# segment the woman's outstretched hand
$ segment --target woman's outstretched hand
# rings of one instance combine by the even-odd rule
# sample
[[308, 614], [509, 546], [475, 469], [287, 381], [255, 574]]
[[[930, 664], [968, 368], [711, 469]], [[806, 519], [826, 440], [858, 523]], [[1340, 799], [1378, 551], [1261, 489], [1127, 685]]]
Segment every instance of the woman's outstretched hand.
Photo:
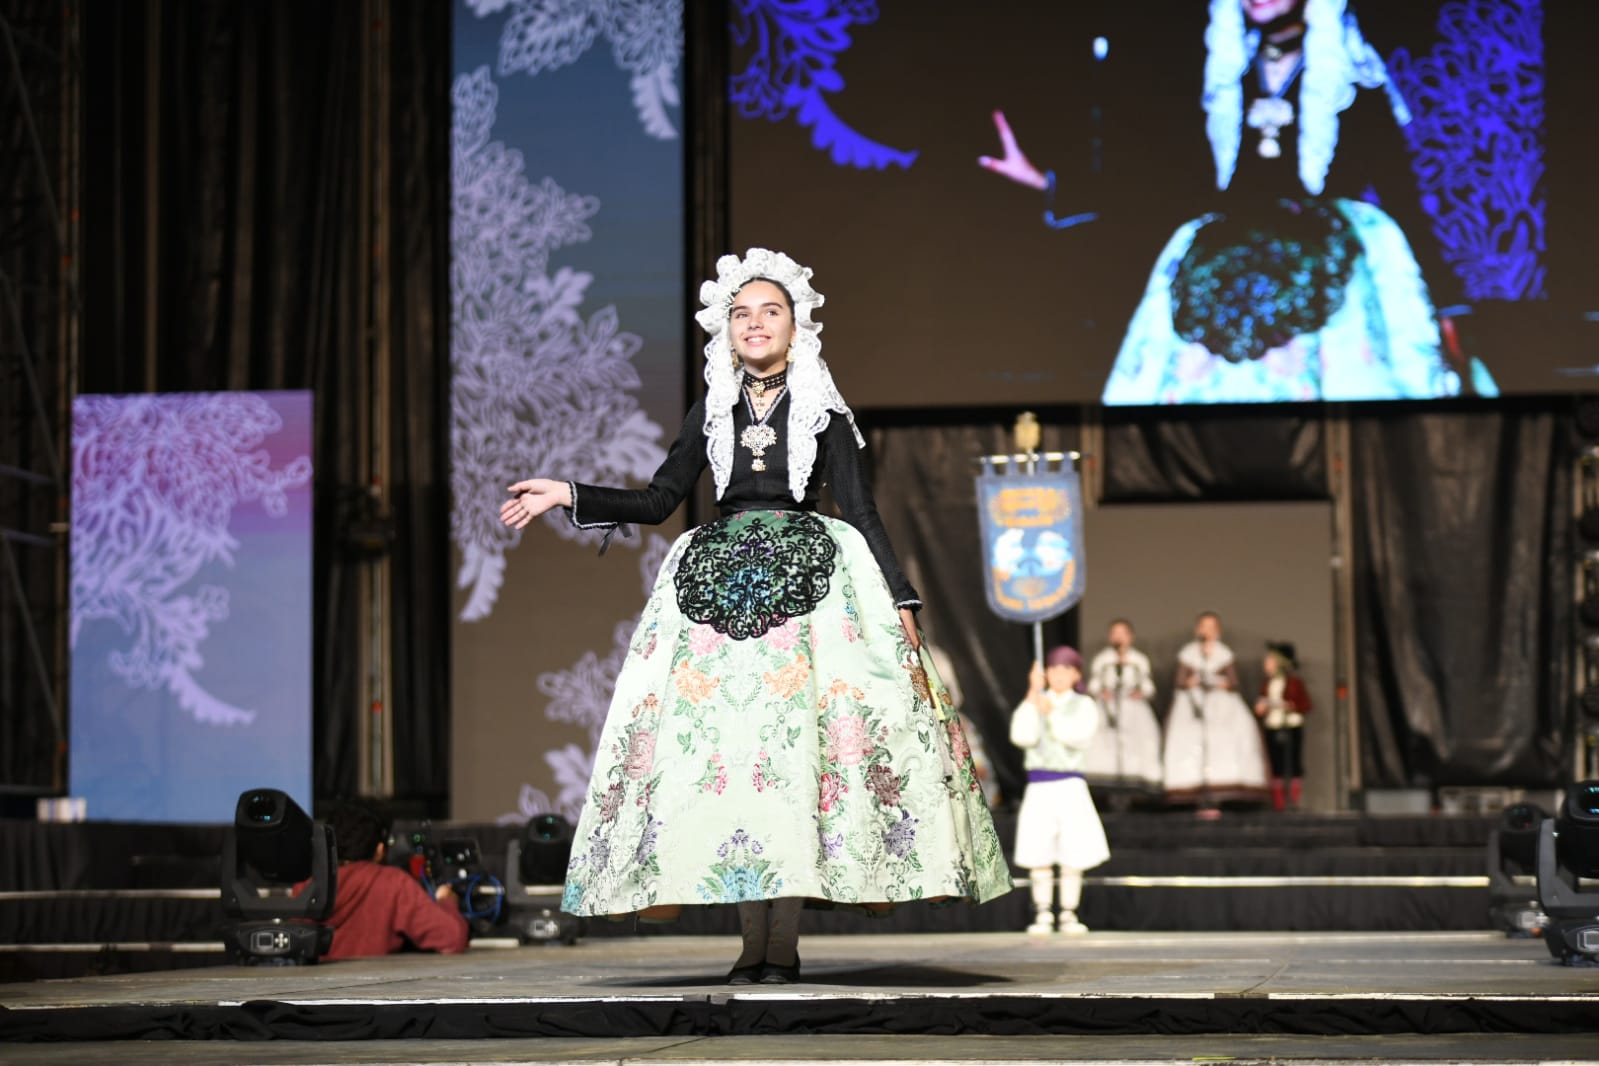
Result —
[[1013, 181], [1042, 191], [1048, 187], [1048, 178], [1025, 155], [1018, 146], [1015, 136], [1002, 112], [995, 110], [992, 117], [998, 133], [1003, 153], [1003, 157], [980, 156], [978, 161], [980, 166]]
[[513, 498], [501, 505], [500, 518], [504, 524], [518, 530], [523, 528], [536, 518], [556, 506], [570, 507], [572, 503], [568, 482], [536, 478], [518, 482], [508, 487]]

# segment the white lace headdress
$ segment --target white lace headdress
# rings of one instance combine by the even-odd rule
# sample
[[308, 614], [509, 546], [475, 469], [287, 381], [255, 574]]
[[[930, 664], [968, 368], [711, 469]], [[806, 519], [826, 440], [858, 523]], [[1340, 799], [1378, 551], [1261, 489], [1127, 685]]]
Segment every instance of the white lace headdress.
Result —
[[[1359, 88], [1387, 87], [1397, 123], [1403, 126], [1411, 120], [1410, 112], [1392, 85], [1382, 58], [1363, 36], [1353, 14], [1347, 10], [1347, 0], [1305, 0], [1304, 64], [1298, 104], [1298, 173], [1305, 190], [1320, 196], [1337, 146], [1340, 114], [1352, 104]], [[1204, 37], [1207, 49], [1203, 103], [1219, 189], [1226, 189], [1235, 173], [1243, 129], [1243, 80], [1260, 47], [1260, 31], [1246, 26], [1241, 0], [1210, 0], [1210, 20]]]
[[859, 448], [865, 443], [821, 356], [820, 323], [812, 321], [811, 314], [825, 299], [809, 283], [813, 272], [782, 253], [751, 247], [743, 258], [726, 254], [717, 261], [717, 279], [704, 281], [699, 296], [704, 307], [695, 318], [711, 337], [705, 347], [707, 392], [704, 428], [717, 499], [723, 497], [731, 475], [733, 452], [733, 410], [739, 399], [742, 371], [736, 364], [729, 332], [730, 311], [738, 291], [752, 280], [767, 279], [781, 284], [792, 298], [795, 329], [789, 350], [786, 379], [789, 396], [787, 447], [790, 495], [797, 501], [804, 498], [816, 455], [816, 438], [825, 428], [833, 412], [847, 417]]

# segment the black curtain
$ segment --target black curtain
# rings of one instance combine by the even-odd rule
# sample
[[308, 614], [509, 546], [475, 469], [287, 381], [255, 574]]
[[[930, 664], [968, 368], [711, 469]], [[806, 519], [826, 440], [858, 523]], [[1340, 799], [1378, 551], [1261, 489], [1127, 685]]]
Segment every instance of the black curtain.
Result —
[[1268, 407], [1245, 410], [1106, 409], [1103, 418], [1103, 501], [1108, 502], [1168, 502], [1186, 500], [1284, 500], [1325, 498], [1328, 491], [1323, 417], [1319, 409]]
[[[961, 709], [979, 731], [1005, 802], [1019, 802], [1025, 786], [1021, 752], [1008, 742], [1010, 714], [1025, 692], [1033, 651], [1030, 627], [1004, 621], [993, 614], [986, 601], [974, 482], [977, 456], [1012, 452], [1010, 412], [985, 417], [952, 411], [941, 423], [927, 424], [886, 415], [866, 415], [877, 505], [901, 562], [924, 600], [923, 621], [928, 638], [949, 656], [963, 700]], [[1075, 412], [1040, 412], [1044, 451], [1079, 447]], [[1076, 614], [1069, 613], [1045, 625], [1045, 645], [1077, 642]]]
[[[1563, 406], [1535, 402], [1446, 409], [1390, 405], [1365, 406], [1350, 418], [1355, 631], [1363, 788], [1501, 784], [1548, 788], [1564, 782], [1573, 736], [1573, 434]], [[1016, 752], [1004, 740], [1008, 717], [1031, 653], [1024, 629], [995, 620], [986, 606], [977, 561], [981, 556], [972, 485], [973, 455], [1009, 450], [1005, 420], [955, 412], [942, 419], [922, 413], [870, 417], [877, 500], [897, 549], [927, 603], [928, 633], [949, 655], [965, 695], [965, 710], [987, 738], [1002, 790], [1019, 798], [1022, 779]], [[1326, 498], [1329, 488], [1323, 411], [1105, 412], [1101, 461], [1106, 501]], [[1075, 639], [1075, 619], [1070, 614], [1050, 632], [1050, 641]], [[1075, 426], [1045, 447], [1075, 447]], [[1046, 427], [1072, 420], [1050, 415]]]
[[[450, 4], [273, 2], [260, 3], [97, 0], [84, 8], [84, 351], [81, 392], [313, 389], [315, 396], [315, 791], [320, 798], [356, 790], [359, 719], [357, 575], [364, 563], [347, 552], [345, 530], [367, 511], [363, 462], [372, 419], [374, 251], [391, 282], [388, 365], [392, 460], [380, 475], [390, 488], [395, 530], [391, 602], [396, 796], [442, 814], [448, 795], [448, 196]], [[390, 101], [387, 128], [368, 127], [366, 84], [385, 67]], [[378, 190], [387, 194], [388, 222], [365, 230]], [[392, 167], [379, 178], [368, 153], [386, 138]]]
[[68, 518], [65, 507], [64, 323], [75, 302], [62, 190], [72, 118], [63, 91], [75, 63], [65, 46], [71, 21], [60, 5], [43, 0], [8, 0], [0, 5], [0, 32], [11, 46], [0, 50], [0, 810], [9, 806], [4, 797], [15, 792], [14, 811], [32, 817], [32, 805], [21, 796], [52, 793], [64, 786], [64, 705], [66, 589], [57, 572], [65, 561], [67, 540], [56, 524]]
[[1356, 653], [1364, 788], [1494, 783], [1548, 788], [1562, 783], [1572, 735], [1572, 452], [1566, 415], [1526, 407], [1475, 411], [1364, 413], [1352, 421]]

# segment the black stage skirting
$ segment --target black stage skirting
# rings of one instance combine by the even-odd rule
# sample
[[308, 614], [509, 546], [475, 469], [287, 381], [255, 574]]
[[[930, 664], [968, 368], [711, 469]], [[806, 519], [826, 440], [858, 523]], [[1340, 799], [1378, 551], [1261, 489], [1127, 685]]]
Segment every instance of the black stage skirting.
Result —
[[[1190, 811], [1157, 813], [1102, 813], [1115, 864], [1127, 853], [1218, 853], [1220, 862], [1246, 851], [1261, 857], [1299, 853], [1338, 854], [1337, 863], [1349, 862], [1356, 849], [1403, 849], [1440, 855], [1439, 849], [1481, 849], [1498, 819], [1479, 815], [1402, 816], [1229, 813], [1216, 821], [1196, 820]], [[0, 891], [215, 887], [225, 826], [101, 823], [47, 824], [17, 819], [0, 819]], [[491, 873], [502, 873], [506, 846], [521, 834], [517, 825], [434, 825], [435, 836], [469, 836], [477, 839]], [[1000, 811], [994, 816], [1001, 838], [1008, 846], [1014, 835], [1014, 812]], [[401, 822], [395, 832], [401, 838], [412, 826]]]
[[292, 1040], [454, 1039], [569, 1037], [717, 1036], [773, 1034], [1117, 1035], [1246, 1033], [1332, 1036], [1471, 1033], [1573, 1034], [1599, 1032], [1594, 1000], [1518, 999], [1267, 998], [1263, 997], [1203, 999], [1161, 997], [1065, 998], [996, 995], [951, 997], [793, 998], [727, 995], [653, 1000], [641, 997], [559, 1003], [297, 1004], [267, 1001], [222, 1005], [147, 1007], [137, 1005], [21, 1011], [0, 1008], [0, 1041], [71, 1041], [151, 1039]]
[[[1080, 915], [1094, 929], [1135, 931], [1336, 930], [1467, 930], [1487, 927], [1484, 844], [1495, 819], [1481, 816], [1398, 817], [1231, 814], [1210, 823], [1176, 812], [1105, 814], [1113, 859], [1089, 874]], [[29, 821], [3, 821], [0, 832], [0, 944], [218, 941], [224, 921], [217, 898], [218, 858], [225, 830], [222, 826], [43, 825]], [[816, 932], [1014, 931], [1027, 925], [1030, 905], [1025, 890], [983, 907], [908, 905], [876, 921], [818, 910], [807, 914], [807, 929]], [[735, 933], [729, 908], [697, 907], [668, 927], [590, 921], [587, 936]], [[435, 826], [434, 833], [476, 837], [489, 872], [503, 876], [506, 846], [520, 834], [517, 826]], [[1013, 814], [996, 815], [1003, 840], [1013, 836]]]

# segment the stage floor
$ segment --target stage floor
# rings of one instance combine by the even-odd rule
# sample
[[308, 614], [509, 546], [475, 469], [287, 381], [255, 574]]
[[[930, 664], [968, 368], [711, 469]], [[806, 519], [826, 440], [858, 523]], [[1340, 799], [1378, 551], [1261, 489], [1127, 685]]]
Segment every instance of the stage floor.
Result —
[[[1485, 933], [1389, 934], [1093, 934], [1077, 938], [1003, 934], [814, 936], [801, 941], [806, 981], [796, 986], [729, 988], [720, 981], [738, 946], [734, 938], [686, 937], [604, 938], [576, 945], [474, 951], [455, 957], [412, 955], [293, 968], [212, 968], [0, 985], [0, 1034], [11, 1040], [72, 1041], [0, 1050], [5, 1062], [395, 1062], [972, 1061], [1169, 1062], [1212, 1056], [1245, 1060], [1470, 1062], [1599, 1061], [1599, 970], [1554, 963], [1543, 944]], [[278, 1042], [177, 1044], [173, 1038]]]

